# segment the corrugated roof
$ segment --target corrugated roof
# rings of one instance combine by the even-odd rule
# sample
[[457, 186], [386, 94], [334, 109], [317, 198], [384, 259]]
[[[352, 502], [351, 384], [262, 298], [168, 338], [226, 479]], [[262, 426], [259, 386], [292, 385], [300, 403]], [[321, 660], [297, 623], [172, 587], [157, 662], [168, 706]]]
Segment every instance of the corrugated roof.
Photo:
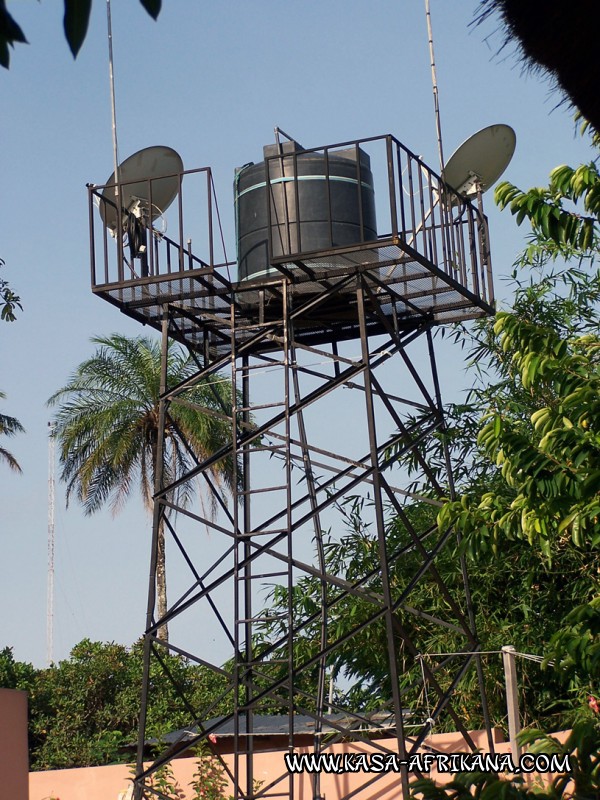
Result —
[[[341, 728], [347, 731], [368, 733], [387, 732], [396, 729], [394, 715], [386, 710], [359, 715], [339, 713], [325, 716], [321, 731], [322, 735], [338, 733]], [[173, 731], [163, 737], [160, 743], [169, 745], [194, 739], [201, 731], [207, 731], [218, 738], [234, 737], [234, 720], [232, 716], [211, 718], [200, 725]], [[280, 736], [287, 735], [289, 730], [289, 715], [254, 715], [252, 719], [253, 728], [252, 732], [254, 736]], [[312, 716], [296, 714], [294, 718], [294, 734], [314, 734], [318, 723]], [[240, 715], [239, 726], [239, 735], [246, 736], [244, 715]], [[150, 746], [159, 744], [158, 739], [150, 739], [145, 742]], [[406, 719], [411, 716], [411, 712], [405, 711], [404, 715]]]

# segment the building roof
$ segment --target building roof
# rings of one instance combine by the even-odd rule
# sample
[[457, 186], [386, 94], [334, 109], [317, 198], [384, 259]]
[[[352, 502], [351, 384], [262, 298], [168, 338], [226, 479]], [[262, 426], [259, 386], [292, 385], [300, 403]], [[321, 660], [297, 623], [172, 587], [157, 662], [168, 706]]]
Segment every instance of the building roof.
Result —
[[[393, 713], [386, 710], [361, 714], [349, 714], [341, 713], [326, 715], [320, 733], [324, 735], [347, 732], [370, 734], [394, 733], [396, 727]], [[224, 717], [215, 717], [205, 721], [200, 725], [179, 729], [166, 734], [160, 741], [155, 738], [146, 741], [146, 746], [181, 744], [195, 739], [202, 731], [217, 739], [233, 738], [235, 734], [235, 727], [233, 715]], [[289, 729], [289, 716], [284, 715], [254, 715], [252, 733], [254, 737], [287, 736]], [[311, 715], [294, 714], [294, 735], [311, 735], [315, 733], [318, 723]], [[239, 736], [246, 736], [244, 715], [240, 715], [239, 728]], [[404, 711], [405, 718], [412, 716], [410, 712]]]

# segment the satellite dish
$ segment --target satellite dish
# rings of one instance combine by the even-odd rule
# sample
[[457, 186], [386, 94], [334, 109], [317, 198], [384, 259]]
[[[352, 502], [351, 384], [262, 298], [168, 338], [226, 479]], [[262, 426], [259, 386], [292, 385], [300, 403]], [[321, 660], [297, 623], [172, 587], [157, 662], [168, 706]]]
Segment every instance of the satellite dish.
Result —
[[[183, 161], [174, 149], [164, 146], [153, 146], [138, 151], [125, 160], [118, 168], [118, 178], [121, 197], [117, 200], [115, 173], [110, 176], [102, 193], [99, 206], [100, 215], [105, 226], [115, 235], [123, 228], [123, 218], [130, 214], [149, 223], [160, 217], [176, 197], [180, 187], [180, 174], [183, 170]], [[121, 215], [116, 214], [119, 204], [122, 210]], [[117, 222], [121, 216], [121, 225]]]
[[516, 134], [509, 125], [497, 124], [484, 128], [473, 135], [460, 145], [449, 159], [444, 170], [444, 181], [463, 198], [470, 198], [480, 191], [484, 192], [498, 180], [512, 159], [516, 144]]

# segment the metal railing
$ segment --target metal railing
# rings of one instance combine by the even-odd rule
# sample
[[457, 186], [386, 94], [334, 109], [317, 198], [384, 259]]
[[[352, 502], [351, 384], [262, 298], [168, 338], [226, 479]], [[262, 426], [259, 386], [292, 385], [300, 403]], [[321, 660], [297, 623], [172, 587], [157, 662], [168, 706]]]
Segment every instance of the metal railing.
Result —
[[[352, 182], [355, 194], [356, 238], [351, 249], [356, 252], [362, 245], [366, 251], [397, 244], [406, 256], [434, 269], [487, 303], [493, 303], [493, 290], [487, 219], [483, 212], [480, 193], [473, 202], [459, 195], [432, 169], [391, 135], [387, 135], [338, 143], [333, 145], [277, 154], [266, 158], [266, 174], [268, 203], [269, 259], [273, 265], [305, 260], [309, 256], [341, 254], [350, 248], [336, 243], [334, 233], [336, 223], [334, 206], [335, 182], [341, 180], [330, 170], [335, 154], [354, 149], [356, 177]], [[318, 251], [308, 249], [303, 242], [303, 229], [301, 184], [305, 177], [299, 167], [306, 156], [321, 157], [323, 190], [321, 202], [325, 215]], [[365, 178], [364, 154], [370, 155], [378, 221], [376, 240], [365, 222], [366, 194], [371, 188]], [[286, 182], [285, 196], [282, 201], [281, 180]], [[283, 220], [280, 210], [284, 204]]]
[[[413, 262], [423, 274], [432, 274], [490, 306], [494, 303], [487, 217], [483, 213], [480, 193], [472, 203], [445, 184], [441, 177], [393, 136], [385, 135], [273, 155], [265, 158], [266, 192], [265, 268], [276, 275], [288, 274], [284, 265], [331, 257], [352, 251], [352, 264], [361, 264], [360, 253], [365, 252], [364, 263], [374, 267], [381, 264], [381, 278], [392, 280], [399, 274], [396, 265]], [[182, 277], [196, 271], [220, 273], [222, 278], [231, 281], [227, 259], [215, 264], [214, 235], [220, 221], [211, 169], [206, 167], [165, 176], [119, 183], [116, 193], [114, 184], [88, 185], [92, 287], [122, 288], [132, 284], [157, 283], [172, 276]], [[302, 159], [318, 156], [322, 160], [317, 190], [320, 200], [318, 250], [304, 242], [307, 177], [302, 171]], [[155, 182], [174, 177], [180, 186], [174, 204], [169, 208], [170, 226], [176, 233], [169, 237], [152, 219], [156, 210], [151, 201]], [[336, 237], [339, 190], [341, 185], [354, 208], [353, 239], [340, 244]], [[117, 208], [116, 198], [125, 196], [128, 185], [145, 185], [146, 219], [129, 208]], [[117, 229], [112, 232], [95, 212], [94, 205], [105, 206], [104, 220], [109, 209]], [[347, 175], [334, 174], [341, 150], [346, 152]], [[372, 207], [374, 203], [377, 218], [376, 231]]]
[[[151, 282], [197, 270], [205, 272], [215, 269], [213, 233], [218, 216], [211, 170], [205, 167], [157, 177], [103, 185], [88, 185], [91, 281], [93, 288], [109, 285], [115, 288], [124, 287], [132, 283]], [[164, 219], [162, 211], [153, 204], [153, 186], [166, 178], [175, 178], [180, 186], [175, 201], [169, 209], [170, 225], [176, 232], [172, 239], [153, 218]], [[127, 188], [134, 184], [139, 194], [139, 186], [144, 186], [143, 215], [118, 203], [118, 197], [127, 197]], [[191, 236], [186, 234], [191, 226], [197, 231], [205, 260], [193, 254]], [[187, 195], [193, 196], [194, 216], [202, 218], [199, 224], [196, 218], [191, 225], [184, 217], [184, 207], [189, 217], [190, 211], [185, 193], [187, 188]], [[196, 186], [192, 188], [190, 180], [195, 178]], [[107, 218], [113, 222], [112, 226], [104, 223]], [[96, 206], [100, 209], [100, 220], [95, 210]]]

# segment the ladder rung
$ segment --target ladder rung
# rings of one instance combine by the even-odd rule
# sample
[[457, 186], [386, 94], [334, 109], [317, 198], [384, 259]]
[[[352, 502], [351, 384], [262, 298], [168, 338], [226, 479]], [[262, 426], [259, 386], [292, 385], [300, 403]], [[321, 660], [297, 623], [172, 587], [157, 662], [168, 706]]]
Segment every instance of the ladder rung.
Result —
[[252, 531], [243, 533], [240, 538], [250, 538], [260, 536], [266, 536], [283, 534], [289, 532], [288, 528], [281, 529], [273, 529], [258, 531]]
[[273, 359], [268, 361], [263, 362], [246, 366], [238, 367], [238, 371], [247, 371], [259, 369], [262, 370], [268, 369], [274, 366], [284, 366], [286, 361]]
[[[249, 575], [250, 579], [261, 579], [275, 577], [288, 577], [288, 571], [281, 571], [279, 572], [268, 572], [259, 574], [255, 574]], [[246, 578], [242, 578], [243, 581]]]
[[243, 412], [248, 411], [252, 412], [253, 411], [261, 410], [271, 408], [276, 408], [285, 407], [285, 402], [272, 402], [274, 403], [258, 404], [252, 405], [245, 407], [239, 407], [237, 411]]
[[266, 617], [244, 618], [237, 620], [237, 624], [242, 624], [252, 622], [259, 622], [263, 623], [272, 621], [280, 619], [287, 619], [288, 615], [287, 613], [282, 613], [280, 614], [273, 614]]
[[250, 447], [245, 449], [244, 452], [251, 453], [255, 452], [259, 452], [263, 453], [269, 451], [277, 452], [286, 449], [285, 443], [278, 445], [267, 445], [255, 447]]
[[243, 495], [248, 495], [258, 493], [263, 493], [267, 492], [287, 490], [287, 485], [281, 485], [279, 486], [267, 487], [242, 491], [241, 491], [236, 494]]

